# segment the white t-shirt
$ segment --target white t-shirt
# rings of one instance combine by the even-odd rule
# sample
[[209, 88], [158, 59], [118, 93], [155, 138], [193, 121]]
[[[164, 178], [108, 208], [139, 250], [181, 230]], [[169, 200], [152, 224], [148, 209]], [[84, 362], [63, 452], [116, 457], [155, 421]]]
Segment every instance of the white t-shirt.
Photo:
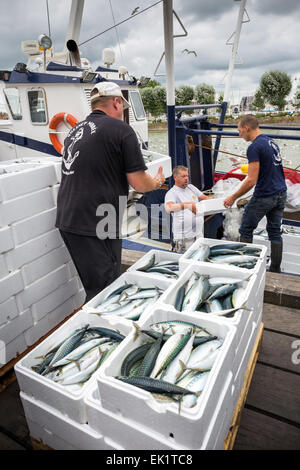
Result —
[[[190, 209], [185, 209], [171, 214], [173, 217], [173, 236], [174, 240], [177, 240], [185, 238], [193, 238], [202, 234], [203, 226], [203, 216], [195, 216]], [[184, 202], [193, 202], [197, 203], [202, 193], [198, 188], [191, 184], [190, 184], [184, 189], [183, 189], [175, 185], [165, 194], [165, 204], [169, 202], [179, 203]]]

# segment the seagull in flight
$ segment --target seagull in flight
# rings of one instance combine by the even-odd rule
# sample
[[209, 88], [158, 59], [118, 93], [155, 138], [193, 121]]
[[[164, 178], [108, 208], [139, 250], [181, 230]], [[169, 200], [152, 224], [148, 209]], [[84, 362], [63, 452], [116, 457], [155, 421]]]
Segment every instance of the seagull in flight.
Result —
[[189, 54], [194, 54], [196, 58], [197, 54], [194, 50], [191, 50], [185, 49], [181, 52], [184, 53], [182, 52], [187, 52]]
[[132, 16], [137, 13], [137, 12], [139, 8], [140, 7], [137, 7], [132, 11], [131, 16]]

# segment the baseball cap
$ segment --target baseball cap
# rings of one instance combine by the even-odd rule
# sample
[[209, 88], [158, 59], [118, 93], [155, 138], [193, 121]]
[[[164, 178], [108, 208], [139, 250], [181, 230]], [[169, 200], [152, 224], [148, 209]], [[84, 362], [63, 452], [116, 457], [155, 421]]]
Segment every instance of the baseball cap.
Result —
[[122, 93], [121, 88], [116, 83], [110, 82], [101, 82], [97, 84], [96, 84], [92, 90], [91, 89], [91, 93], [96, 90], [97, 90], [97, 94], [91, 96], [91, 102], [100, 97], [105, 96], [119, 96], [123, 99], [124, 105], [124, 109], [126, 109], [131, 106], [128, 102], [124, 97]]

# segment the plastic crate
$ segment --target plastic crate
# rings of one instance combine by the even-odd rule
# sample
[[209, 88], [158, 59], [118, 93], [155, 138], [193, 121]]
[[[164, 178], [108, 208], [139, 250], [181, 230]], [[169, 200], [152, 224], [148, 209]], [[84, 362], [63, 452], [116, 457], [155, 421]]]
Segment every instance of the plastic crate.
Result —
[[[131, 350], [144, 342], [142, 334], [134, 341], [135, 337], [133, 332], [123, 341], [116, 355], [108, 359], [101, 370], [97, 374], [97, 380], [102, 407], [124, 418], [135, 421], [139, 425], [145, 426], [151, 430], [159, 433], [166, 439], [173, 438], [175, 445], [184, 446], [190, 449], [196, 449], [200, 447], [206, 434], [207, 429], [212, 417], [228, 375], [231, 371], [231, 366], [234, 356], [236, 336], [236, 328], [217, 318], [209, 318], [202, 314], [198, 316], [192, 315], [186, 315], [186, 320], [200, 325], [214, 335], [224, 339], [219, 355], [212, 368], [204, 389], [194, 408], [182, 408], [179, 415], [177, 404], [172, 404], [167, 406], [157, 402], [149, 392], [120, 381], [114, 377], [120, 375], [122, 360]], [[162, 308], [158, 308], [146, 318], [140, 326], [146, 329], [152, 322], [175, 319], [182, 320], [182, 314]], [[221, 408], [231, 406], [231, 403], [223, 403]]]
[[28, 395], [52, 407], [66, 416], [78, 423], [82, 423], [86, 422], [86, 408], [84, 402], [84, 398], [86, 391], [92, 382], [96, 380], [95, 374], [81, 386], [65, 386], [37, 373], [30, 368], [41, 361], [40, 357], [65, 338], [74, 330], [88, 324], [92, 326], [104, 327], [119, 330], [125, 337], [130, 331], [130, 325], [121, 319], [108, 319], [89, 314], [81, 310], [59, 328], [25, 356], [15, 365], [15, 371], [20, 390]]

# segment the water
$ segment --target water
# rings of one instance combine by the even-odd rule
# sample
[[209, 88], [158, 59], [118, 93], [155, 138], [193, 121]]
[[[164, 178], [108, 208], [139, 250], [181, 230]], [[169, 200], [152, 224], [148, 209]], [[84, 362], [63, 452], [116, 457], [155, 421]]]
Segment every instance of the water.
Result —
[[[240, 138], [230, 137], [222, 137], [221, 141], [220, 150], [234, 154], [235, 155], [229, 155], [219, 152], [216, 169], [220, 171], [228, 171], [240, 166], [242, 164], [247, 162], [246, 158], [240, 158], [237, 156], [246, 157], [246, 153], [249, 143]], [[293, 140], [277, 139], [277, 142], [280, 148], [284, 167], [293, 169], [300, 164], [300, 140]], [[161, 153], [168, 154], [168, 142], [167, 131], [149, 130], [149, 149]], [[263, 129], [262, 133], [272, 133], [290, 135], [297, 135], [300, 137], [300, 131], [273, 130]], [[228, 131], [235, 131], [235, 129], [228, 129]], [[213, 146], [214, 148], [215, 138], [213, 138]]]

